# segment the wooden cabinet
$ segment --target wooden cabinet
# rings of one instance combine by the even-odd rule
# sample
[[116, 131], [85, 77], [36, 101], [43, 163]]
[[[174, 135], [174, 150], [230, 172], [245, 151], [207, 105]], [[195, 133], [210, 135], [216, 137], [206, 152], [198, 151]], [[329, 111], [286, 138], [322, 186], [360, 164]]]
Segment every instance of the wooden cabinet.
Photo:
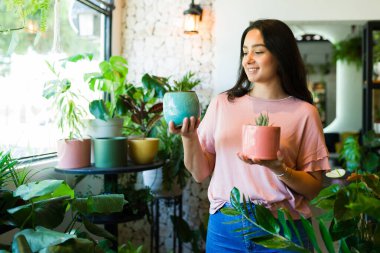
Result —
[[374, 125], [376, 121], [380, 122], [380, 20], [378, 21], [369, 21], [365, 26], [363, 32], [363, 101], [363, 133], [373, 129]]

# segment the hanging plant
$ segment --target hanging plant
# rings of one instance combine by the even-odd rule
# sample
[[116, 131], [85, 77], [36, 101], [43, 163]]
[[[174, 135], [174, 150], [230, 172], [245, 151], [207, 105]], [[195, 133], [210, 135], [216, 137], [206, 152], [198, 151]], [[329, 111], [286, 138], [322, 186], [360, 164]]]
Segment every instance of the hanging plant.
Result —
[[333, 45], [333, 58], [334, 62], [338, 61], [339, 60], [344, 61], [348, 64], [354, 63], [359, 68], [362, 64], [362, 39], [360, 36], [356, 36], [346, 40], [341, 41]]
[[[33, 17], [37, 16], [39, 20], [40, 31], [45, 33], [47, 26], [47, 20], [51, 3], [55, 0], [5, 0], [5, 4], [8, 11], [12, 11], [22, 20], [25, 26], [25, 19], [29, 17]], [[12, 28], [7, 30], [13, 30]]]

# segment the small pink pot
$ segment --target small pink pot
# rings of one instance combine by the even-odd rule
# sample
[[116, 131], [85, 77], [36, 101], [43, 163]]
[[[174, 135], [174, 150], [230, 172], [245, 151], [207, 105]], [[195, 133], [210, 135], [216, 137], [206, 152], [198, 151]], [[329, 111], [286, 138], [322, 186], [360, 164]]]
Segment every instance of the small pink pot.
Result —
[[280, 127], [267, 126], [243, 125], [242, 132], [243, 130], [243, 153], [249, 157], [262, 160], [276, 160], [278, 151], [280, 146]]
[[57, 167], [64, 169], [76, 168], [89, 167], [91, 164], [91, 139], [85, 139], [79, 140], [75, 139], [71, 140], [66, 139], [62, 139], [58, 141], [58, 146], [57, 150], [58, 162]]

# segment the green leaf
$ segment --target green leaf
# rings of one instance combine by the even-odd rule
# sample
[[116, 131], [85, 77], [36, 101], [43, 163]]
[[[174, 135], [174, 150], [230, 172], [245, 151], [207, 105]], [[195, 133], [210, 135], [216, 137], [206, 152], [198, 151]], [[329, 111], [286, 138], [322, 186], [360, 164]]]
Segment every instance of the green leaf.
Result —
[[278, 219], [283, 229], [285, 238], [289, 239], [287, 240], [292, 240], [292, 234], [290, 229], [288, 225], [285, 217], [286, 215], [283, 209], [281, 208], [279, 208], [277, 214], [278, 212]]
[[335, 196], [341, 188], [341, 186], [337, 184], [333, 184], [328, 187], [325, 188], [320, 191], [317, 197], [316, 197], [312, 200], [311, 200], [310, 204], [314, 205], [319, 206], [321, 202], [325, 200], [330, 198], [335, 197]]
[[171, 215], [173, 216], [170, 216], [172, 222], [175, 227], [175, 230], [178, 236], [179, 240], [180, 240], [185, 243], [190, 242], [192, 241], [193, 235], [192, 231], [190, 228], [190, 227], [187, 222], [180, 217], [175, 216]]
[[[14, 192], [13, 194], [16, 198], [18, 196], [20, 197], [24, 200], [28, 200], [33, 198], [38, 197], [49, 194], [51, 194], [58, 188], [63, 184], [67, 184], [62, 180], [45, 180], [37, 182], [33, 182], [19, 186]], [[67, 195], [72, 195], [71, 193]]]
[[261, 226], [270, 232], [278, 234], [280, 230], [280, 227], [270, 210], [261, 205], [256, 205], [255, 208], [256, 222]]
[[251, 240], [260, 245], [270, 249], [281, 249], [298, 252], [309, 252], [309, 251], [303, 248], [298, 246], [291, 241], [289, 241], [282, 237], [273, 235], [266, 235], [268, 236], [256, 237], [251, 238]]
[[[19, 232], [14, 235], [14, 238], [16, 238], [20, 235], [24, 235], [30, 247], [33, 252], [37, 252], [41, 250], [50, 246], [59, 244], [64, 242], [72, 238], [75, 238], [75, 235], [72, 235], [54, 231], [43, 227], [36, 227], [36, 230], [30, 229], [26, 229]], [[12, 247], [12, 252], [16, 252], [17, 244], [16, 240], [13, 240]]]
[[104, 102], [104, 100], [93, 100], [95, 101], [91, 101], [89, 107], [90, 112], [96, 119], [100, 119], [106, 121], [110, 118], [111, 118], [111, 116]]
[[343, 240], [340, 240], [339, 252], [346, 253], [351, 253], [351, 251], [350, 251], [346, 242], [345, 239], [341, 239]]
[[171, 91], [166, 88], [168, 85], [169, 84], [165, 83], [166, 80], [161, 78], [161, 79], [157, 77], [153, 77], [146, 73], [147, 74], [144, 74], [141, 80], [144, 87], [148, 90], [154, 90], [157, 97], [159, 98], [163, 98], [164, 94], [169, 91]]
[[30, 204], [20, 206], [7, 210], [12, 216], [18, 227], [29, 227], [42, 226], [48, 228], [54, 228], [61, 224], [65, 216], [68, 204], [67, 200], [71, 197], [68, 196], [62, 196], [64, 197], [59, 197], [40, 201]]
[[296, 236], [298, 240], [301, 244], [301, 246], [303, 246], [303, 242], [302, 241], [298, 230], [296, 225], [295, 224], [291, 215], [287, 209], [282, 209], [286, 215], [287, 219], [296, 235]]
[[222, 207], [224, 208], [220, 209], [221, 212], [226, 215], [231, 216], [237, 216], [242, 214], [238, 211], [232, 208], [226, 207]]
[[83, 214], [105, 213], [104, 214], [115, 212], [121, 212], [123, 209], [123, 207], [126, 202], [123, 194], [106, 194], [102, 195], [91, 196], [87, 198], [78, 198], [73, 200], [73, 209], [78, 211]]
[[309, 238], [312, 243], [315, 250], [319, 253], [321, 253], [322, 252], [320, 248], [316, 239], [315, 233], [312, 226], [308, 220], [306, 220], [301, 214], [300, 218], [303, 226]]
[[242, 208], [240, 204], [240, 191], [235, 187], [231, 190], [230, 199], [231, 205], [237, 210], [240, 212], [243, 212]]
[[325, 226], [321, 220], [319, 220], [319, 229], [321, 233], [321, 236], [327, 249], [329, 253], [335, 253], [333, 242], [331, 236]]

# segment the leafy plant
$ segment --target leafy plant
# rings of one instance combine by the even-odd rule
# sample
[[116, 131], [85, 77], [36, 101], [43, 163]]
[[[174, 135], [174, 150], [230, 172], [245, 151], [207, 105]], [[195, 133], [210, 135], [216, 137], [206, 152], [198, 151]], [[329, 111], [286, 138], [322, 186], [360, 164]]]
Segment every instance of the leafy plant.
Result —
[[256, 119], [255, 121], [257, 126], [268, 126], [269, 124], [269, 118], [268, 113], [266, 114], [260, 113], [260, 114]]
[[155, 93], [158, 98], [163, 98], [164, 94], [167, 92], [190, 91], [201, 83], [201, 79], [195, 78], [195, 73], [189, 71], [179, 80], [175, 80], [171, 83], [170, 77], [166, 77], [150, 76], [149, 74], [145, 74], [142, 79], [143, 86], [150, 90], [155, 90]]
[[[17, 252], [19, 240], [19, 236], [25, 236], [24, 247], [30, 247], [33, 252], [44, 250], [47, 252], [62, 252], [66, 249], [77, 250], [84, 248], [84, 252], [98, 252], [102, 252], [96, 242], [86, 233], [81, 232], [76, 228], [75, 224], [80, 220], [89, 232], [95, 235], [100, 236], [112, 241], [117, 239], [104, 229], [100, 228], [92, 223], [86, 218], [90, 214], [120, 212], [125, 204], [124, 196], [120, 194], [114, 194], [91, 196], [87, 198], [75, 198], [75, 192], [62, 180], [42, 180], [44, 181], [30, 183], [21, 185], [13, 192], [9, 192], [0, 199], [0, 207], [7, 207], [0, 209], [0, 225], [6, 225], [20, 228], [21, 231], [15, 234], [12, 246], [12, 251]], [[52, 230], [62, 223], [65, 215], [70, 209], [73, 211], [72, 220], [65, 230], [65, 232], [59, 232]]]
[[[230, 201], [233, 208], [225, 207], [221, 209], [222, 214], [233, 216], [241, 216], [246, 220], [264, 231], [266, 235], [256, 235], [244, 230], [235, 232], [241, 232], [255, 243], [267, 248], [275, 249], [288, 250], [299, 252], [310, 252], [304, 248], [296, 226], [288, 210], [280, 207], [277, 211], [278, 219], [275, 218], [271, 211], [261, 205], [254, 205], [249, 199], [246, 199], [244, 195], [242, 196], [243, 204], [240, 203], [240, 192], [236, 187], [231, 192]], [[322, 252], [317, 242], [315, 233], [310, 222], [301, 215], [300, 217], [303, 226], [316, 252], [320, 253]], [[332, 238], [322, 220], [318, 220], [319, 228], [323, 240], [326, 247], [330, 253], [335, 252]], [[344, 239], [341, 239], [340, 252], [350, 252], [348, 249]], [[292, 242], [292, 230], [294, 232], [301, 243], [301, 245]], [[254, 210], [253, 214], [256, 220], [251, 219], [249, 209]], [[284, 237], [280, 233], [281, 227], [284, 232]]]
[[[25, 18], [33, 16], [39, 16], [40, 30], [41, 32], [45, 32], [47, 27], [47, 19], [50, 12], [49, 10], [51, 6], [52, 0], [5, 0], [5, 4], [8, 10], [16, 12], [18, 16], [23, 22], [25, 27]], [[0, 30], [1, 33], [5, 31]], [[16, 29], [22, 29], [24, 27]], [[13, 30], [12, 28], [8, 30]]]
[[122, 245], [118, 247], [118, 253], [141, 253], [145, 252], [143, 245], [134, 246], [129, 240], [127, 243]]
[[128, 90], [125, 95], [121, 95], [122, 103], [123, 101], [125, 107], [128, 111], [127, 115], [130, 115], [130, 119], [128, 122], [128, 116], [127, 119], [126, 128], [129, 135], [139, 135], [141, 134], [145, 137], [147, 137], [154, 126], [160, 119], [162, 116], [163, 105], [162, 102], [158, 102], [154, 90], [148, 90], [141, 87], [137, 87], [131, 86]]
[[159, 140], [159, 149], [158, 156], [160, 160], [164, 161], [163, 170], [163, 190], [171, 190], [174, 183], [176, 181], [182, 190], [186, 186], [187, 180], [190, 176], [190, 174], [186, 168], [184, 164], [184, 154], [182, 142], [181, 137], [177, 135], [170, 134], [167, 130], [168, 126], [165, 120], [161, 120], [159, 125], [155, 129], [156, 133], [155, 135]]
[[6, 152], [0, 151], [0, 189], [4, 188], [7, 184], [11, 182], [13, 183], [15, 187], [17, 187], [27, 182], [31, 176], [31, 174], [30, 176], [31, 170], [27, 170], [26, 168], [21, 168], [23, 167], [17, 168], [19, 164], [18, 160], [12, 158], [11, 153], [11, 151]]
[[61, 70], [64, 70], [68, 62], [76, 62], [80, 60], [87, 59], [92, 60], [92, 54], [85, 54], [81, 55], [77, 55], [60, 60], [54, 63], [47, 62], [49, 68], [56, 78], [56, 79], [48, 81], [45, 84], [43, 92], [43, 97], [51, 101], [51, 106], [55, 113], [58, 126], [62, 133], [68, 132], [67, 135], [68, 139], [81, 138], [81, 132], [84, 125], [83, 120], [86, 115], [86, 110], [81, 106], [80, 101], [84, 98], [77, 92], [72, 90], [72, 82], [70, 79], [61, 77]]
[[170, 216], [173, 226], [175, 226], [175, 231], [179, 239], [182, 243], [190, 243], [191, 247], [191, 252], [197, 253], [204, 252], [202, 249], [201, 241], [206, 242], [207, 232], [208, 216], [209, 218], [208, 214], [204, 218], [199, 227], [194, 229], [193, 230], [187, 222], [187, 221], [180, 217], [174, 216], [175, 215]]
[[354, 173], [346, 180], [350, 183], [344, 186], [336, 184], [330, 186], [322, 190], [319, 194], [311, 203], [318, 207], [326, 210], [328, 212], [321, 218], [331, 221], [329, 232], [333, 240], [345, 240], [350, 248], [351, 252], [377, 252], [380, 248], [380, 184], [378, 174], [358, 174]]
[[360, 36], [356, 36], [345, 40], [343, 40], [333, 45], [333, 61], [335, 62], [339, 60], [345, 61], [345, 62], [349, 64], [351, 63], [355, 64], [358, 68], [361, 66], [362, 62], [362, 39]]
[[376, 150], [380, 145], [380, 141], [377, 137], [376, 139], [376, 135], [372, 130], [363, 135], [363, 145], [360, 145], [358, 137], [352, 136], [347, 137], [344, 142], [342, 150], [340, 151], [339, 160], [344, 161], [344, 165], [347, 170], [351, 172], [355, 172], [361, 174], [367, 172], [368, 173], [376, 172], [380, 164], [380, 158]]
[[380, 62], [380, 32], [378, 31], [374, 31], [373, 34], [374, 41], [373, 52], [373, 63]]
[[125, 116], [126, 110], [122, 101], [121, 95], [125, 94], [129, 86], [126, 82], [126, 78], [128, 71], [127, 60], [121, 56], [111, 56], [109, 61], [103, 61], [99, 64], [100, 72], [96, 73], [87, 73], [84, 77], [88, 83], [91, 90], [101, 92], [102, 97], [104, 98], [91, 101], [89, 107], [90, 112], [96, 119], [100, 119], [106, 121], [112, 118]]

